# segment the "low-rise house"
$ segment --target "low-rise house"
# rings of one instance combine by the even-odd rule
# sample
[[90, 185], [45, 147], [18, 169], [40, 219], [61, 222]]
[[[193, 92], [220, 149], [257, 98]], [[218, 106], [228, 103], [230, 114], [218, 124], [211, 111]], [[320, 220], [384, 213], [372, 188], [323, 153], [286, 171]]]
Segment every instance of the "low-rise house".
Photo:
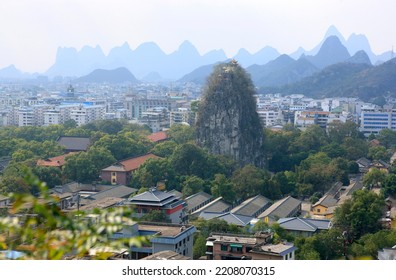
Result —
[[296, 236], [300, 236], [307, 237], [312, 236], [312, 235], [321, 231], [330, 229], [332, 226], [331, 220], [308, 219], [306, 218], [292, 217], [290, 218], [283, 218], [279, 219], [277, 223], [288, 232]]
[[372, 147], [376, 147], [380, 146], [380, 141], [378, 139], [374, 139], [370, 141], [369, 140], [369, 145]]
[[164, 251], [158, 252], [141, 259], [142, 260], [158, 260], [156, 261], [163, 260], [191, 260], [192, 258], [175, 252], [173, 251], [168, 250]]
[[256, 217], [270, 207], [271, 203], [271, 201], [267, 198], [261, 195], [257, 195], [257, 196], [252, 197], [244, 201], [239, 205], [233, 208], [230, 212], [234, 214], [247, 216]]
[[296, 249], [292, 243], [284, 243], [274, 244], [270, 243], [272, 239], [272, 234], [270, 233], [258, 232], [254, 236], [223, 233], [214, 233], [209, 237], [207, 238], [206, 249], [206, 255], [208, 260], [257, 260], [261, 259], [280, 260], [293, 260], [294, 258]]
[[101, 176], [102, 180], [109, 182], [114, 185], [118, 184], [123, 185], [128, 185], [131, 179], [133, 174], [146, 160], [151, 159], [155, 159], [159, 158], [154, 154], [148, 153], [148, 154], [123, 160], [101, 170]]
[[247, 216], [236, 214], [230, 212], [224, 213], [208, 212], [204, 211], [198, 216], [206, 220], [210, 220], [215, 218], [226, 221], [228, 224], [232, 224], [241, 227], [245, 227], [257, 221], [257, 219], [251, 216]]
[[122, 205], [122, 202], [126, 199], [121, 198], [111, 197], [103, 197], [105, 198], [98, 199], [84, 205], [78, 208], [79, 210], [84, 211], [90, 211], [96, 209], [105, 209]]
[[122, 232], [116, 233], [113, 237], [114, 239], [121, 238], [127, 238], [141, 236], [146, 236], [149, 240], [149, 244], [144, 244], [140, 247], [132, 246], [130, 249], [130, 254], [129, 259], [141, 259], [160, 252], [171, 251], [191, 259], [193, 255], [193, 234], [197, 231], [194, 225], [183, 225], [159, 223], [154, 223], [142, 222], [138, 224], [134, 223], [125, 227]]
[[396, 152], [394, 152], [390, 159], [390, 164], [392, 165], [394, 161], [395, 163], [396, 160]]
[[261, 246], [255, 247], [250, 251], [250, 254], [253, 260], [294, 260], [295, 258], [295, 252], [297, 249], [294, 245], [293, 243], [287, 242], [281, 242], [283, 243], [275, 244], [265, 244]]
[[153, 189], [129, 198], [125, 204], [135, 206], [135, 211], [133, 215], [138, 218], [140, 218], [151, 211], [156, 210], [163, 212], [166, 216], [167, 220], [174, 224], [180, 224], [186, 221], [186, 216], [185, 209], [187, 204], [183, 201], [177, 198], [171, 193], [164, 192]]
[[184, 200], [187, 204], [186, 210], [188, 214], [191, 214], [193, 212], [197, 211], [197, 210], [211, 202], [213, 200], [213, 196], [204, 192], [200, 192], [195, 194], [194, 194], [184, 199]]
[[396, 245], [391, 248], [384, 248], [380, 250], [378, 250], [378, 260], [396, 260]]
[[41, 159], [37, 161], [37, 165], [39, 166], [52, 167], [56, 167], [60, 169], [65, 165], [65, 161], [66, 157], [74, 153], [72, 152], [70, 153], [69, 153], [54, 157], [45, 159]]
[[[75, 201], [72, 193], [68, 192], [66, 193], [62, 193], [52, 194], [52, 196], [58, 198], [59, 202], [58, 201], [58, 205], [61, 210], [65, 210], [72, 207], [75, 203], [73, 202]], [[75, 200], [78, 201], [78, 199]]]
[[369, 169], [372, 162], [368, 159], [364, 157], [360, 158], [355, 162], [358, 164], [359, 168], [359, 172], [364, 173], [366, 173]]
[[373, 160], [369, 167], [369, 171], [370, 171], [375, 168], [381, 171], [383, 171], [387, 173], [389, 172], [390, 166], [389, 164], [382, 160]]
[[317, 201], [312, 207], [312, 213], [313, 215], [322, 216], [328, 215], [328, 209], [337, 205], [338, 201], [338, 199], [335, 199], [333, 195], [327, 194], [326, 194]]
[[123, 185], [119, 185], [117, 186], [112, 186], [109, 188], [92, 195], [88, 196], [87, 199], [94, 200], [99, 200], [108, 197], [122, 198], [125, 199], [136, 193], [137, 193], [138, 190], [134, 188], [128, 187]]
[[273, 204], [261, 214], [257, 217], [260, 219], [264, 220], [264, 222], [269, 223], [273, 223], [277, 221], [281, 218], [284, 218], [298, 216], [301, 211], [301, 206], [302, 202], [301, 201], [290, 196], [288, 196], [278, 201]]
[[58, 144], [65, 147], [64, 150], [66, 153], [73, 152], [83, 151], [87, 151], [90, 145], [90, 139], [89, 137], [71, 136], [60, 136], [57, 140]]
[[[83, 184], [76, 182], [72, 182], [64, 185], [56, 186], [50, 190], [50, 194], [54, 197], [57, 197], [59, 200], [58, 204], [61, 210], [67, 210], [78, 209], [82, 206], [92, 203], [94, 199], [88, 197], [113, 189], [113, 195], [117, 192], [124, 188], [118, 189], [114, 189], [119, 186], [95, 184]], [[107, 197], [109, 193], [105, 196], [101, 195], [97, 196], [102, 198]], [[130, 190], [135, 192], [135, 189], [130, 188]]]
[[6, 196], [0, 194], [0, 208], [8, 207], [10, 204], [10, 198]]
[[148, 139], [153, 142], [156, 143], [162, 142], [168, 140], [169, 138], [166, 131], [157, 131], [159, 132], [155, 132], [147, 136]]
[[228, 203], [224, 201], [222, 197], [219, 197], [204, 206], [193, 212], [189, 215], [191, 219], [199, 216], [202, 212], [208, 212], [217, 213], [219, 214], [227, 212], [231, 210], [232, 206]]

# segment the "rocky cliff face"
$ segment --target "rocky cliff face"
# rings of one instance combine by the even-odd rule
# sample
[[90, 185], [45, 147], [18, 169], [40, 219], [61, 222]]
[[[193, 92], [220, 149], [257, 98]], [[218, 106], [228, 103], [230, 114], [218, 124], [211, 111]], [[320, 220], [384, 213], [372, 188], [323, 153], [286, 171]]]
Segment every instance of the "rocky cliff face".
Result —
[[259, 167], [264, 166], [264, 159], [262, 146], [263, 142], [263, 131], [256, 109], [256, 101], [253, 95], [255, 93], [253, 84], [250, 78], [244, 69], [238, 65], [237, 61], [231, 61], [230, 63], [220, 64], [215, 67], [213, 73], [209, 76], [202, 100], [200, 104], [197, 119], [197, 141], [198, 145], [207, 148], [211, 153], [224, 155], [232, 157], [235, 161], [242, 165], [253, 164]]

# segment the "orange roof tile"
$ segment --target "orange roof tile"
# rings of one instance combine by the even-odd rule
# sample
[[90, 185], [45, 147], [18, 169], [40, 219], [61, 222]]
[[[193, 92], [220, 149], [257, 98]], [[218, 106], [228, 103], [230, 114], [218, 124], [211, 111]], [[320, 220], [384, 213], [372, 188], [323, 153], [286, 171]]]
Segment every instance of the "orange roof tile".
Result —
[[160, 157], [150, 153], [145, 155], [129, 159], [118, 162], [124, 167], [125, 171], [132, 171], [138, 169], [146, 160], [151, 158], [156, 159]]
[[74, 153], [67, 153], [69, 154], [65, 154], [58, 156], [42, 160], [38, 160], [37, 163], [38, 166], [57, 167], [62, 167], [65, 163], [65, 157]]
[[164, 131], [158, 131], [160, 132], [153, 133], [147, 136], [148, 139], [153, 142], [157, 142], [162, 141], [168, 139], [167, 133]]

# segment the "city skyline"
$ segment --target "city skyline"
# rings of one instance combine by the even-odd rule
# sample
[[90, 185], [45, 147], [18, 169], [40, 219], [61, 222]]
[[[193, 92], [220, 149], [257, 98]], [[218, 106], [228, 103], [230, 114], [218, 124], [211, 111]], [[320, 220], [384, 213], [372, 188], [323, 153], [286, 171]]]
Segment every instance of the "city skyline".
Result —
[[228, 57], [233, 57], [241, 47], [253, 53], [266, 46], [274, 47], [281, 53], [293, 53], [299, 46], [309, 51], [319, 43], [329, 26], [334, 25], [346, 39], [353, 33], [364, 34], [369, 39], [373, 52], [378, 54], [391, 50], [395, 43], [396, 31], [392, 27], [396, 21], [392, 14], [396, 3], [390, 0], [372, 1], [343, 0], [336, 1], [324, 0], [312, 2], [308, 0], [298, 1], [276, 0], [260, 1], [191, 1], [185, 2], [178, 0], [159, 1], [155, 0], [145, 2], [120, 0], [95, 2], [90, 0], [85, 1], [43, 0], [32, 1], [20, 0], [13, 1], [5, 0], [0, 3], [1, 10], [7, 11], [0, 19], [0, 51], [2, 55], [0, 59], [0, 69], [13, 64], [22, 71], [31, 72], [45, 72], [55, 61], [57, 47], [73, 47], [79, 50], [85, 45], [92, 46], [100, 45], [106, 55], [113, 48], [127, 42], [133, 50], [145, 42], [155, 42], [167, 54], [176, 50], [183, 41], [187, 40], [196, 46], [201, 56], [212, 49], [223, 49]]

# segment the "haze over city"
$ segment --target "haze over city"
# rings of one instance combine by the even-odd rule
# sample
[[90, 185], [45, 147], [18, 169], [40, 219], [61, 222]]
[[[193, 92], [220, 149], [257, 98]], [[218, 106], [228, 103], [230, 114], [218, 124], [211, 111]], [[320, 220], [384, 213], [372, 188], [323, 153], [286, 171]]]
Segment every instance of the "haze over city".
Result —
[[393, 13], [396, 7], [396, 2], [390, 0], [370, 1], [332, 1], [328, 0], [314, 1], [305, 0], [301, 1], [272, 0], [266, 1], [179, 1], [138, 1], [116, 0], [111, 1], [41, 0], [34, 1], [18, 0], [3, 0], [0, 4], [0, 10], [5, 11], [0, 19], [0, 69], [13, 64], [18, 68], [27, 72], [45, 72], [55, 61], [57, 47], [72, 47], [80, 49], [85, 45], [95, 46], [100, 45], [106, 55], [111, 48], [127, 42], [133, 50], [145, 42], [156, 42], [167, 54], [175, 51], [183, 41], [188, 40], [193, 43], [201, 54], [214, 49], [223, 49], [230, 58], [242, 47], [253, 53], [266, 46], [272, 46], [282, 53], [292, 53], [302, 46], [306, 51], [314, 48], [329, 27], [334, 24], [346, 39], [353, 33], [366, 35], [370, 42], [373, 51], [378, 54], [389, 50], [395, 45], [396, 31], [393, 27], [396, 20]]

